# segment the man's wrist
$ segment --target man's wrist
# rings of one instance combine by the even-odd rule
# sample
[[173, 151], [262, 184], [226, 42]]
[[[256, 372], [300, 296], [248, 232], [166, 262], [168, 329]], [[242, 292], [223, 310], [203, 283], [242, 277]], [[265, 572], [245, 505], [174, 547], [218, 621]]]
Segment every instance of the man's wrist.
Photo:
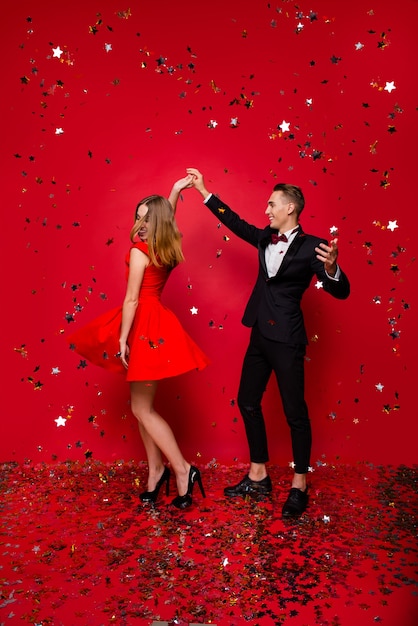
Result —
[[335, 268], [334, 274], [333, 272], [332, 274], [330, 269], [325, 269], [327, 276], [331, 279], [335, 281], [338, 281], [340, 277], [341, 273], [341, 271], [338, 265], [338, 263]]

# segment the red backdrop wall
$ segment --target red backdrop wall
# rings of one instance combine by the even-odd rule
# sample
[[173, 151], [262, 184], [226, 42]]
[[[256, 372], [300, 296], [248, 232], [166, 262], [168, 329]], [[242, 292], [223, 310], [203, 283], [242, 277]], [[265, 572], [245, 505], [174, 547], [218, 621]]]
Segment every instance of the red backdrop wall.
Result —
[[[417, 3], [412, 0], [339, 3], [331, 0], [268, 3], [263, 1], [141, 2], [124, 3], [114, 0], [75, 1], [70, 3], [20, 1], [6, 6], [1, 42], [3, 95], [1, 99], [3, 204], [2, 279], [3, 302], [1, 459], [50, 461], [54, 459], [144, 459], [144, 453], [129, 405], [129, 391], [124, 380], [82, 362], [67, 346], [66, 335], [101, 312], [120, 303], [124, 293], [124, 260], [136, 201], [145, 194], [170, 192], [171, 184], [191, 165], [203, 171], [209, 187], [250, 221], [264, 227], [266, 202], [275, 182], [284, 181], [302, 186], [307, 202], [302, 222], [305, 231], [328, 237], [338, 232], [341, 264], [352, 282], [352, 296], [340, 303], [311, 284], [303, 303], [310, 342], [306, 362], [307, 394], [314, 431], [313, 466], [334, 461], [413, 464], [416, 460], [416, 303], [415, 184], [417, 98], [414, 59]], [[247, 445], [235, 400], [241, 364], [249, 333], [239, 322], [258, 269], [254, 250], [227, 232], [203, 206], [197, 192], [187, 190], [177, 208], [187, 261], [172, 276], [163, 299], [213, 361], [210, 368], [161, 383], [158, 407], [172, 425], [187, 457], [199, 463], [247, 461]], [[289, 438], [276, 388], [272, 381], [264, 402], [273, 462], [285, 464], [291, 461]]]

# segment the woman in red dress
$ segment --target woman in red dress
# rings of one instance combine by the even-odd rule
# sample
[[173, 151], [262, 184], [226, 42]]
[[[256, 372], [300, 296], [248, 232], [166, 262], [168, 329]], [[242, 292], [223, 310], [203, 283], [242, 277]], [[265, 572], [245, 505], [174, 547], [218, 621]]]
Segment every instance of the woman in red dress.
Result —
[[74, 350], [92, 362], [113, 371], [123, 370], [130, 385], [132, 411], [137, 420], [147, 456], [149, 473], [147, 491], [139, 495], [142, 501], [154, 503], [161, 488], [165, 484], [168, 496], [170, 471], [163, 461], [163, 456], [168, 460], [176, 479], [178, 495], [171, 503], [182, 509], [191, 506], [194, 483], [198, 482], [202, 495], [205, 495], [199, 470], [186, 461], [180, 450], [171, 427], [155, 410], [153, 404], [159, 380], [195, 369], [201, 370], [209, 363], [208, 359], [183, 328], [175, 315], [160, 302], [161, 294], [171, 272], [184, 259], [181, 247], [181, 237], [175, 219], [175, 209], [181, 190], [192, 185], [192, 177], [188, 176], [174, 183], [169, 199], [156, 195], [149, 196], [139, 202], [136, 209], [135, 222], [130, 235], [132, 245], [126, 259], [127, 273], [127, 287], [123, 305], [102, 315], [74, 333], [69, 340]]

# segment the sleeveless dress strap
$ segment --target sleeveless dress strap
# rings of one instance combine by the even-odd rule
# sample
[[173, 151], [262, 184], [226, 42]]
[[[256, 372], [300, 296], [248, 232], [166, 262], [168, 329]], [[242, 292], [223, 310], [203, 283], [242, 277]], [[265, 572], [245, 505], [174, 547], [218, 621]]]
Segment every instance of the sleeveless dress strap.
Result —
[[147, 242], [137, 241], [131, 247], [131, 249], [135, 248], [138, 249], [143, 252], [148, 256], [149, 256], [148, 246]]

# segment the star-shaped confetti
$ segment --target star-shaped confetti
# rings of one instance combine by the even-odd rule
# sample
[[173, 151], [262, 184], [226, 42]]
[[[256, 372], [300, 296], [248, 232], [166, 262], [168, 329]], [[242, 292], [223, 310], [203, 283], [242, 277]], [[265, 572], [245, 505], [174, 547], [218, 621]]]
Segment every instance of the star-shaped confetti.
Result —
[[197, 315], [198, 313], [198, 309], [196, 307], [192, 307], [190, 310], [191, 314], [193, 315]]
[[398, 229], [397, 220], [393, 220], [395, 221], [389, 221], [387, 228], [387, 229], [392, 231], [393, 232], [397, 227]]
[[379, 383], [375, 385], [376, 390], [380, 392], [382, 392], [384, 387], [384, 385], [383, 384], [379, 382]]
[[290, 123], [283, 120], [281, 124], [278, 126], [284, 134], [284, 132], [289, 132], [290, 124]]
[[63, 53], [63, 49], [62, 51], [59, 46], [57, 47], [52, 49], [53, 53], [53, 57], [60, 58]]
[[386, 82], [384, 89], [385, 90], [389, 92], [387, 93], [391, 93], [396, 87], [394, 83], [394, 81], [390, 81], [392, 82]]
[[57, 426], [57, 427], [64, 426], [65, 426], [66, 422], [66, 418], [64, 418], [61, 416], [60, 416], [54, 420], [56, 422]]
[[324, 288], [323, 287], [323, 282], [318, 280], [317, 280], [315, 284], [315, 288], [318, 289]]

